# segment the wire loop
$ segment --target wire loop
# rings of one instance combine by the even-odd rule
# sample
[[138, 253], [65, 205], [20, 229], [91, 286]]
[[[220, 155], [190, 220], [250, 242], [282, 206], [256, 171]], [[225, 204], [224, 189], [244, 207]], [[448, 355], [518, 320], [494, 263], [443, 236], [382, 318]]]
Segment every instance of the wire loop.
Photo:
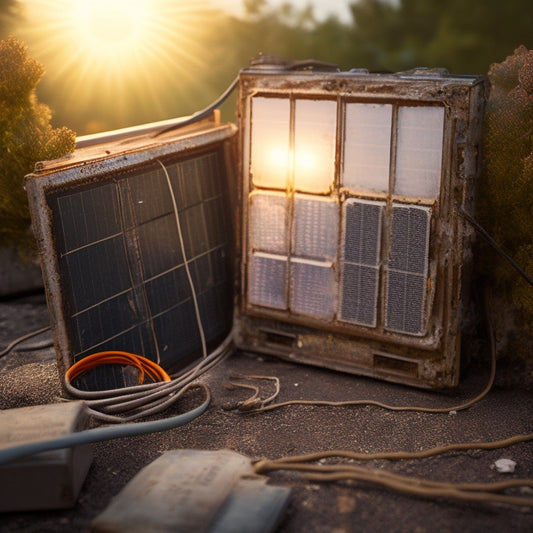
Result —
[[70, 367], [65, 374], [65, 379], [70, 383], [75, 379], [88, 371], [101, 365], [113, 364], [135, 366], [139, 371], [139, 384], [143, 384], [146, 376], [153, 382], [171, 381], [170, 377], [164, 369], [156, 363], [142, 356], [122, 351], [103, 351], [85, 357]]

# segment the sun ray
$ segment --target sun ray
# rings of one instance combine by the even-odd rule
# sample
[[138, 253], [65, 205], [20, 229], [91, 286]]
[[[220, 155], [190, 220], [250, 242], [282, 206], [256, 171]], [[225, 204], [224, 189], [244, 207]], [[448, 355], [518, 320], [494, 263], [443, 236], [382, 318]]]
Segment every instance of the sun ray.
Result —
[[[185, 105], [203, 94], [211, 96], [212, 91], [202, 88], [199, 79], [201, 73], [209, 70], [211, 54], [206, 39], [216, 15], [207, 2], [190, 0], [25, 0], [27, 24], [21, 35], [31, 52], [46, 68], [46, 86], [54, 91], [54, 98], [61, 100], [62, 112], [74, 115], [92, 109], [96, 121], [114, 127], [128, 126], [148, 116], [148, 121], [169, 118], [168, 109], [179, 109], [185, 115], [195, 111], [194, 107], [186, 110]], [[202, 107], [209, 102], [200, 102]]]

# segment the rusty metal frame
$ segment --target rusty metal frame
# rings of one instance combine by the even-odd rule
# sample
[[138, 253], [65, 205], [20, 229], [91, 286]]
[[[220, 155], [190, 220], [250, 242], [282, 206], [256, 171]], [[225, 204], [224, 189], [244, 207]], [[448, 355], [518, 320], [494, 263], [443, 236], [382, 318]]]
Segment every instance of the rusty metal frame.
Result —
[[[241, 349], [261, 352], [291, 360], [426, 388], [454, 387], [459, 381], [461, 331], [468, 328], [472, 311], [468, 292], [473, 232], [457, 214], [457, 208], [472, 213], [474, 206], [474, 186], [480, 170], [479, 146], [481, 135], [481, 124], [487, 88], [483, 76], [452, 76], [442, 69], [430, 70], [422, 69], [396, 74], [370, 74], [365, 71], [344, 72], [304, 70], [298, 71], [288, 70], [282, 66], [262, 64], [243, 70], [240, 76], [238, 108], [241, 159], [239, 199], [241, 227], [238, 238], [238, 260], [240, 271], [237, 291], [240, 297], [236, 309], [237, 344]], [[293, 98], [336, 99], [338, 103], [351, 102], [380, 102], [415, 105], [438, 105], [444, 107], [443, 164], [439, 197], [430, 206], [433, 211], [430, 239], [428, 294], [430, 312], [427, 333], [419, 337], [365, 327], [326, 321], [252, 305], [246, 299], [247, 275], [247, 198], [252, 189], [250, 173], [250, 100], [257, 95]], [[338, 140], [336, 155], [336, 180], [341, 164]], [[337, 122], [337, 138], [342, 140], [342, 115]]]

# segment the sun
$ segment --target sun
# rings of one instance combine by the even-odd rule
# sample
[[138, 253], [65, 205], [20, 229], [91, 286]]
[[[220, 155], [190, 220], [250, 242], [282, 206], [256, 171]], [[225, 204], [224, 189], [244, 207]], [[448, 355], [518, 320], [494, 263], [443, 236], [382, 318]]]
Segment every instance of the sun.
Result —
[[[30, 49], [31, 54], [44, 65], [46, 72], [44, 83], [53, 86], [55, 95], [62, 94], [62, 111], [66, 110], [73, 115], [81, 108], [94, 110], [95, 115], [105, 116], [105, 128], [132, 125], [143, 114], [156, 120], [170, 116], [163, 116], [172, 94], [178, 100], [193, 99], [200, 91], [194, 90], [180, 96], [180, 90], [201, 71], [209, 68], [210, 51], [206, 43], [213, 19], [213, 11], [210, 2], [191, 0], [26, 0], [24, 4], [26, 13], [26, 27], [21, 36]], [[134, 122], [126, 123], [128, 117]]]
[[196, 18], [205, 10], [205, 3], [190, 0], [26, 0], [29, 24], [30, 40], [39, 42], [37, 53], [48, 59], [54, 56], [58, 62], [53, 64], [54, 71], [71, 69], [75, 71], [90, 70], [96, 75], [107, 78], [123, 77], [132, 69], [145, 70], [148, 64], [160, 63], [163, 58], [167, 57], [170, 50], [178, 56], [183, 55], [186, 49], [186, 42], [196, 30], [190, 23], [192, 18]]
[[85, 53], [97, 56], [101, 54], [110, 54], [113, 60], [122, 59], [127, 59], [131, 51], [139, 47], [144, 40], [152, 38], [154, 18], [155, 12], [151, 10], [150, 5], [154, 6], [154, 2], [149, 0], [114, 0], [110, 2], [106, 0], [93, 0], [89, 2], [72, 2], [70, 6], [71, 12], [64, 15], [71, 20], [71, 30], [77, 35], [79, 48], [84, 48]]

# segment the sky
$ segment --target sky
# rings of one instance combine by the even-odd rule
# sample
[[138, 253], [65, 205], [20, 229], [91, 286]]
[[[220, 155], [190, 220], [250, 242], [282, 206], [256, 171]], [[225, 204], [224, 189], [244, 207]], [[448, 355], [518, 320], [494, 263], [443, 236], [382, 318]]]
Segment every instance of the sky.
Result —
[[[243, 0], [20, 0], [24, 17], [15, 34], [27, 45], [31, 56], [41, 63], [47, 75], [39, 87], [44, 101], [49, 102], [57, 119], [64, 123], [74, 117], [91, 115], [91, 119], [72, 126], [78, 132], [91, 133], [188, 113], [187, 109], [197, 109], [200, 101], [209, 103], [218, 94], [211, 84], [202, 82], [212, 54], [207, 44], [202, 44], [208, 34], [212, 15], [211, 8], [239, 15], [244, 15]], [[332, 14], [347, 23], [351, 21], [348, 7], [354, 0], [267, 0], [266, 6], [273, 9], [285, 3], [292, 4], [296, 10], [312, 5], [316, 20], [323, 20]], [[92, 109], [91, 113], [82, 110]]]
[[[274, 7], [283, 3], [290, 3], [296, 8], [300, 9], [305, 7], [310, 4], [313, 5], [315, 17], [321, 21], [331, 15], [335, 15], [341, 20], [348, 23], [351, 19], [348, 6], [354, 0], [266, 0], [269, 6]], [[243, 2], [242, 0], [211, 0], [212, 4], [234, 13], [241, 15]]]

